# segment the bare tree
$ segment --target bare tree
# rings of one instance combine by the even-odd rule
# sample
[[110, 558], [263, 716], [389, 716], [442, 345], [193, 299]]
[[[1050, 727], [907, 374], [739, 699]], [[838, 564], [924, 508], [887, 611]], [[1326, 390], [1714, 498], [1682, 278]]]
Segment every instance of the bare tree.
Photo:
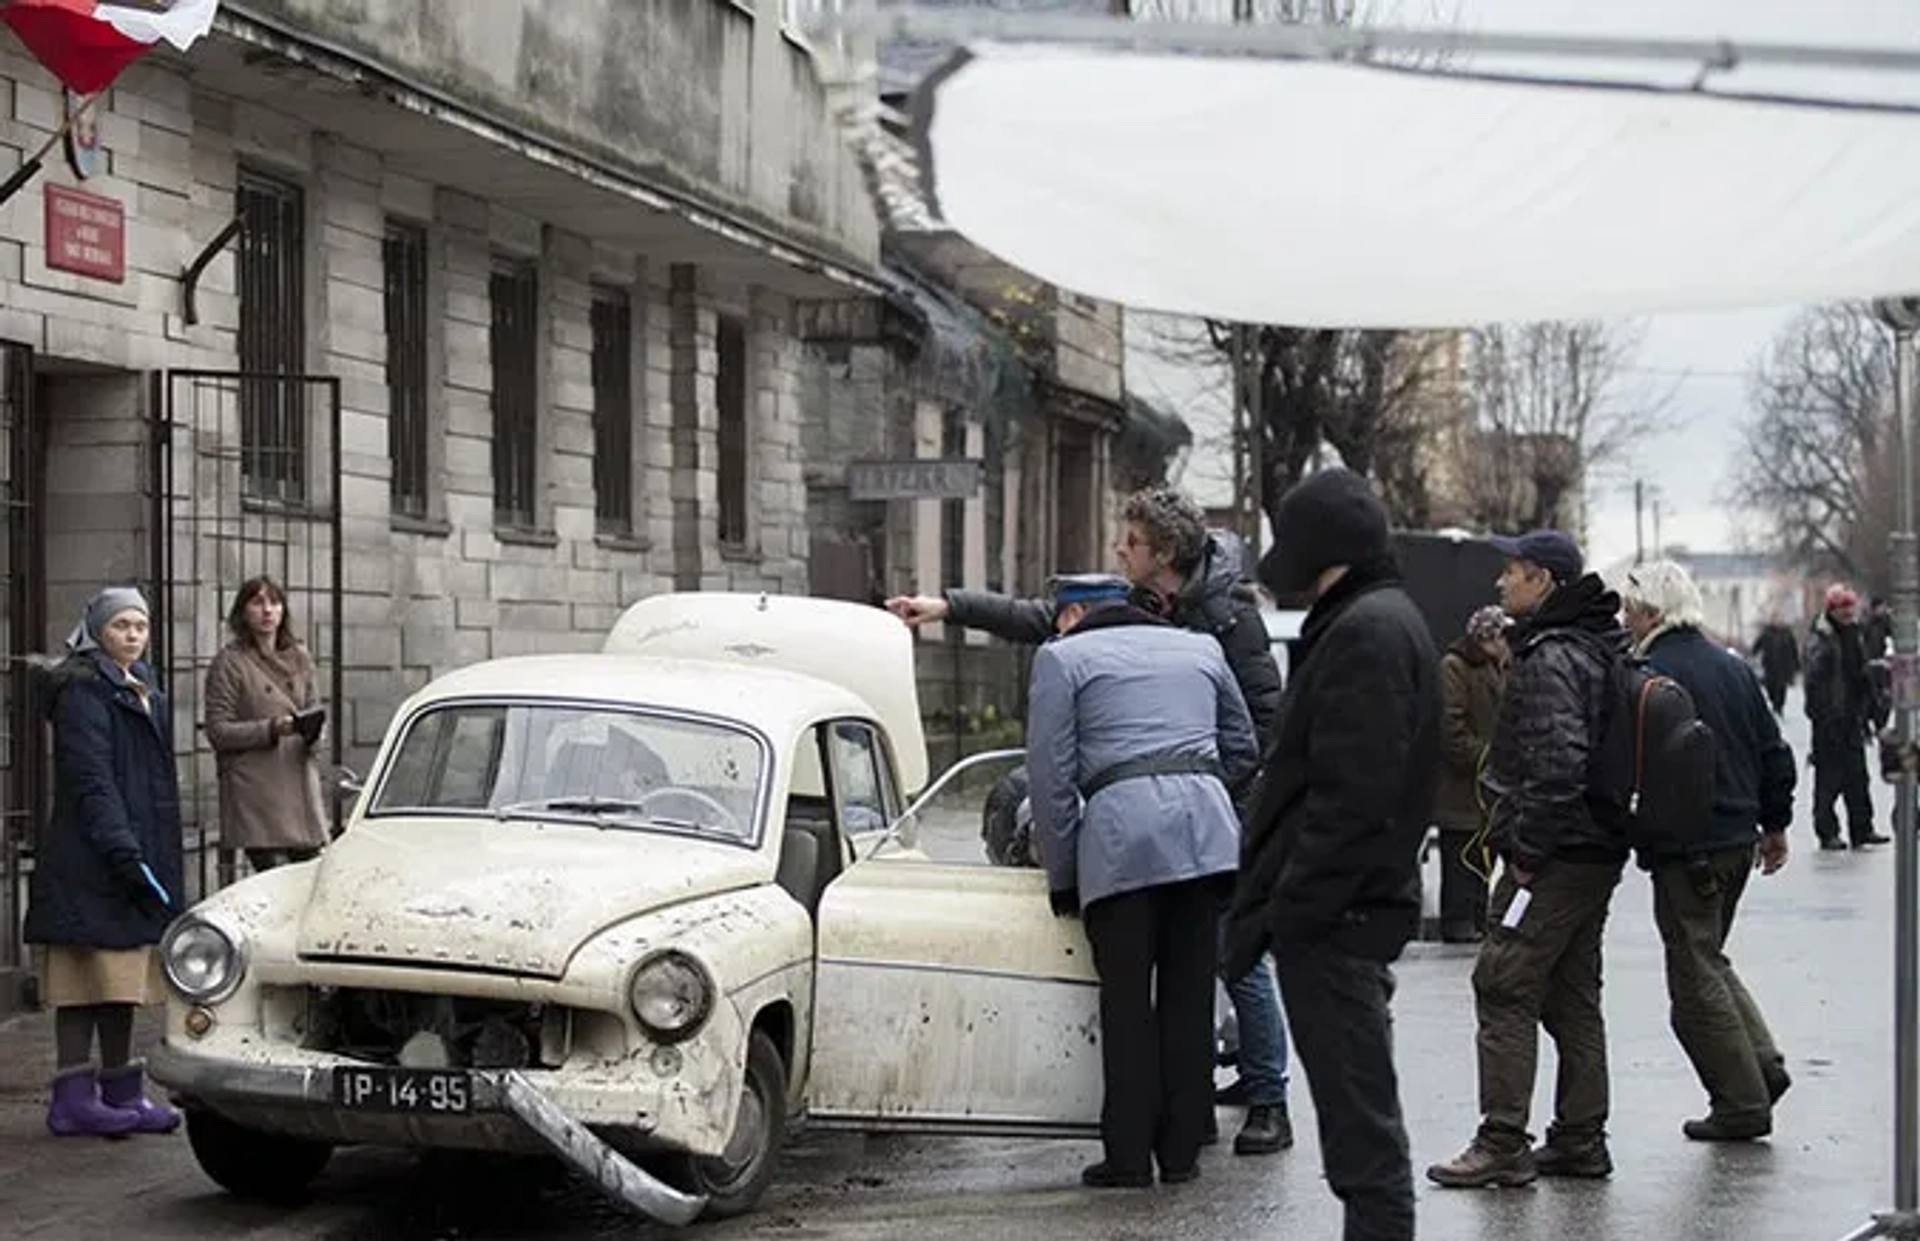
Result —
[[1891, 439], [1892, 348], [1889, 336], [1865, 305], [1841, 304], [1812, 309], [1796, 317], [1773, 341], [1767, 354], [1757, 362], [1751, 381], [1752, 418], [1745, 430], [1745, 450], [1733, 490], [1740, 502], [1770, 517], [1779, 546], [1798, 554], [1832, 559], [1879, 591], [1887, 588], [1886, 537], [1892, 526], [1896, 473], [1885, 446]]
[[1625, 462], [1638, 444], [1668, 428], [1668, 397], [1629, 390], [1625, 381], [1642, 339], [1639, 327], [1579, 321], [1487, 326], [1470, 333], [1464, 370], [1471, 415], [1457, 429], [1462, 491], [1473, 523], [1489, 529], [1515, 529], [1578, 525], [1582, 500], [1590, 483]]

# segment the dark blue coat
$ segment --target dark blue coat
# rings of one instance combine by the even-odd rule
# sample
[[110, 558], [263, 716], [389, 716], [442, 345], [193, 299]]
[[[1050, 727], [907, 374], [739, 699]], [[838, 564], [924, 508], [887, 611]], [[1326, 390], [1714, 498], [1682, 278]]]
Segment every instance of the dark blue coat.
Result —
[[[53, 673], [46, 688], [54, 736], [55, 786], [53, 814], [37, 844], [24, 937], [30, 943], [124, 950], [157, 942], [171, 916], [182, 907], [183, 871], [179, 789], [173, 752], [170, 705], [158, 688], [149, 688], [150, 711], [144, 708], [115, 665], [96, 653], [73, 657]], [[140, 863], [147, 863], [174, 902], [171, 910], [146, 895]], [[134, 675], [152, 687], [152, 672], [143, 664], [135, 664]]]
[[1701, 852], [1753, 844], [1759, 830], [1785, 830], [1791, 822], [1797, 773], [1793, 753], [1783, 737], [1757, 677], [1742, 659], [1693, 628], [1682, 627], [1657, 635], [1645, 651], [1650, 667], [1679, 683], [1692, 698], [1699, 717], [1713, 733], [1715, 744], [1714, 806], [1712, 819], [1695, 843]]

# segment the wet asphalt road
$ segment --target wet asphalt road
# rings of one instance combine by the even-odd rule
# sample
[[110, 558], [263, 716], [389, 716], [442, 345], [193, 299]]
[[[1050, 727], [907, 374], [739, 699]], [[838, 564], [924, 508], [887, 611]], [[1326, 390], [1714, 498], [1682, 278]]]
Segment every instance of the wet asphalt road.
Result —
[[[1524, 1190], [1460, 1192], [1420, 1185], [1419, 1224], [1423, 1238], [1840, 1238], [1890, 1194], [1892, 852], [1823, 854], [1814, 850], [1804, 811], [1810, 781], [1805, 770], [1793, 861], [1784, 873], [1750, 887], [1733, 952], [1774, 1026], [1797, 1084], [1781, 1104], [1772, 1141], [1732, 1147], [1697, 1146], [1680, 1137], [1678, 1124], [1705, 1107], [1698, 1086], [1666, 1027], [1659, 952], [1645, 878], [1631, 871], [1616, 898], [1608, 945], [1608, 998], [1614, 1070], [1613, 1179], [1604, 1183], [1546, 1183]], [[1205, 1155], [1198, 1183], [1143, 1192], [1095, 1193], [1078, 1188], [1077, 1171], [1098, 1149], [1083, 1143], [819, 1135], [794, 1142], [778, 1183], [757, 1215], [690, 1233], [715, 1240], [752, 1237], [972, 1241], [1045, 1235], [1052, 1241], [1243, 1237], [1338, 1238], [1340, 1212], [1321, 1180], [1309, 1095], [1296, 1079], [1293, 1100], [1299, 1146], [1277, 1157], [1235, 1158], [1224, 1144]], [[307, 1206], [288, 1213], [235, 1204], [210, 1191], [177, 1138], [76, 1149], [39, 1137], [37, 1105], [17, 1095], [0, 1103], [0, 1234], [64, 1240], [135, 1228], [145, 1241], [204, 1236], [382, 1241], [545, 1237], [562, 1241], [671, 1235], [626, 1217], [581, 1188], [525, 1168], [428, 1163], [386, 1152], [341, 1153]], [[1469, 949], [1415, 946], [1400, 965], [1396, 1012], [1402, 1087], [1418, 1170], [1463, 1146], [1475, 1122]], [[977, 858], [976, 822], [958, 815], [928, 846], [947, 856]], [[1789, 734], [1804, 756], [1805, 732], [1789, 704]], [[1548, 1051], [1537, 1108], [1547, 1107]], [[1884, 824], [1892, 792], [1876, 787]]]

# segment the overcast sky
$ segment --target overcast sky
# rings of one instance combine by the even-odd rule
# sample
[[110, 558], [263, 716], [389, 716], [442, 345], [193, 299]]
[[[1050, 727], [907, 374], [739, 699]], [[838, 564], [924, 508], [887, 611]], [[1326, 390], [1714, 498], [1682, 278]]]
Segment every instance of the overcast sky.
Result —
[[[1759, 307], [1730, 313], [1655, 316], [1644, 321], [1645, 337], [1633, 379], [1651, 391], [1672, 391], [1673, 408], [1686, 420], [1680, 430], [1643, 445], [1637, 461], [1614, 480], [1597, 480], [1589, 508], [1590, 561], [1602, 565], [1633, 553], [1635, 534], [1631, 478], [1639, 475], [1661, 499], [1663, 540], [1698, 550], [1731, 550], [1756, 522], [1725, 503], [1730, 463], [1740, 448], [1739, 428], [1747, 416], [1747, 372], [1800, 307]], [[1920, 0], [1568, 0], [1442, 0], [1462, 26], [1507, 32], [1597, 34], [1920, 47]], [[1203, 399], [1218, 383], [1181, 375], [1137, 353], [1130, 361], [1129, 380], [1143, 395], [1164, 399], [1187, 414], [1204, 444], [1224, 431], [1224, 414]], [[1725, 84], [1920, 99], [1920, 83], [1893, 83], [1877, 75], [1853, 77], [1744, 70]], [[1187, 483], [1215, 503], [1226, 490], [1225, 472], [1218, 460], [1195, 459]], [[1611, 71], [1647, 77], [1643, 66], [1614, 66]], [[1416, 1], [1400, 11], [1418, 15], [1425, 3]], [[1678, 71], [1666, 67], [1659, 74], [1669, 79]], [[1649, 511], [1646, 538], [1653, 538]]]

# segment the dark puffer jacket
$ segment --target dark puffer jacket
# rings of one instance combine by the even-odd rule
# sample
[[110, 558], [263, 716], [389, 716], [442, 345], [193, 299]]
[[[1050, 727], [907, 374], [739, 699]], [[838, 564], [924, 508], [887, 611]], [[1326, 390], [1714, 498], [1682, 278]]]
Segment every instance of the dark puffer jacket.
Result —
[[[1205, 556], [1174, 599], [1168, 620], [1179, 627], [1212, 635], [1218, 640], [1253, 719], [1256, 732], [1263, 745], [1269, 740], [1281, 693], [1281, 679], [1238, 542], [1227, 534], [1210, 531]], [[950, 623], [987, 632], [1008, 641], [1037, 646], [1054, 636], [1055, 606], [1047, 599], [1021, 599], [993, 593], [954, 589], [945, 592]]]
[[1594, 804], [1590, 762], [1601, 734], [1609, 687], [1608, 651], [1627, 652], [1631, 639], [1619, 623], [1620, 598], [1592, 573], [1555, 591], [1534, 615], [1520, 620], [1510, 637], [1515, 653], [1481, 781], [1490, 810], [1491, 841], [1496, 851], [1516, 867], [1533, 872], [1552, 859], [1624, 863], [1629, 851], [1618, 816]]
[[1869, 655], [1860, 625], [1837, 625], [1823, 612], [1816, 620], [1810, 635], [1804, 677], [1805, 707], [1817, 746], [1859, 744], [1870, 735], [1881, 707], [1868, 670]]
[[[55, 792], [52, 818], [37, 843], [24, 936], [29, 943], [122, 950], [157, 943], [172, 914], [181, 907], [183, 869], [179, 795], [173, 752], [170, 703], [157, 687], [149, 689], [149, 712], [115, 665], [96, 653], [71, 658], [50, 674], [40, 687], [54, 730]], [[175, 902], [171, 912], [149, 896], [139, 868], [144, 861]], [[153, 673], [142, 663], [132, 673], [150, 687]]]
[[1266, 947], [1326, 943], [1345, 953], [1384, 962], [1395, 959], [1419, 927], [1420, 907], [1417, 854], [1430, 820], [1439, 765], [1441, 696], [1437, 653], [1425, 621], [1390, 568], [1357, 566], [1308, 613], [1297, 670], [1288, 687], [1261, 785], [1246, 818], [1240, 877], [1232, 913], [1226, 967], [1230, 978], [1245, 974]]

